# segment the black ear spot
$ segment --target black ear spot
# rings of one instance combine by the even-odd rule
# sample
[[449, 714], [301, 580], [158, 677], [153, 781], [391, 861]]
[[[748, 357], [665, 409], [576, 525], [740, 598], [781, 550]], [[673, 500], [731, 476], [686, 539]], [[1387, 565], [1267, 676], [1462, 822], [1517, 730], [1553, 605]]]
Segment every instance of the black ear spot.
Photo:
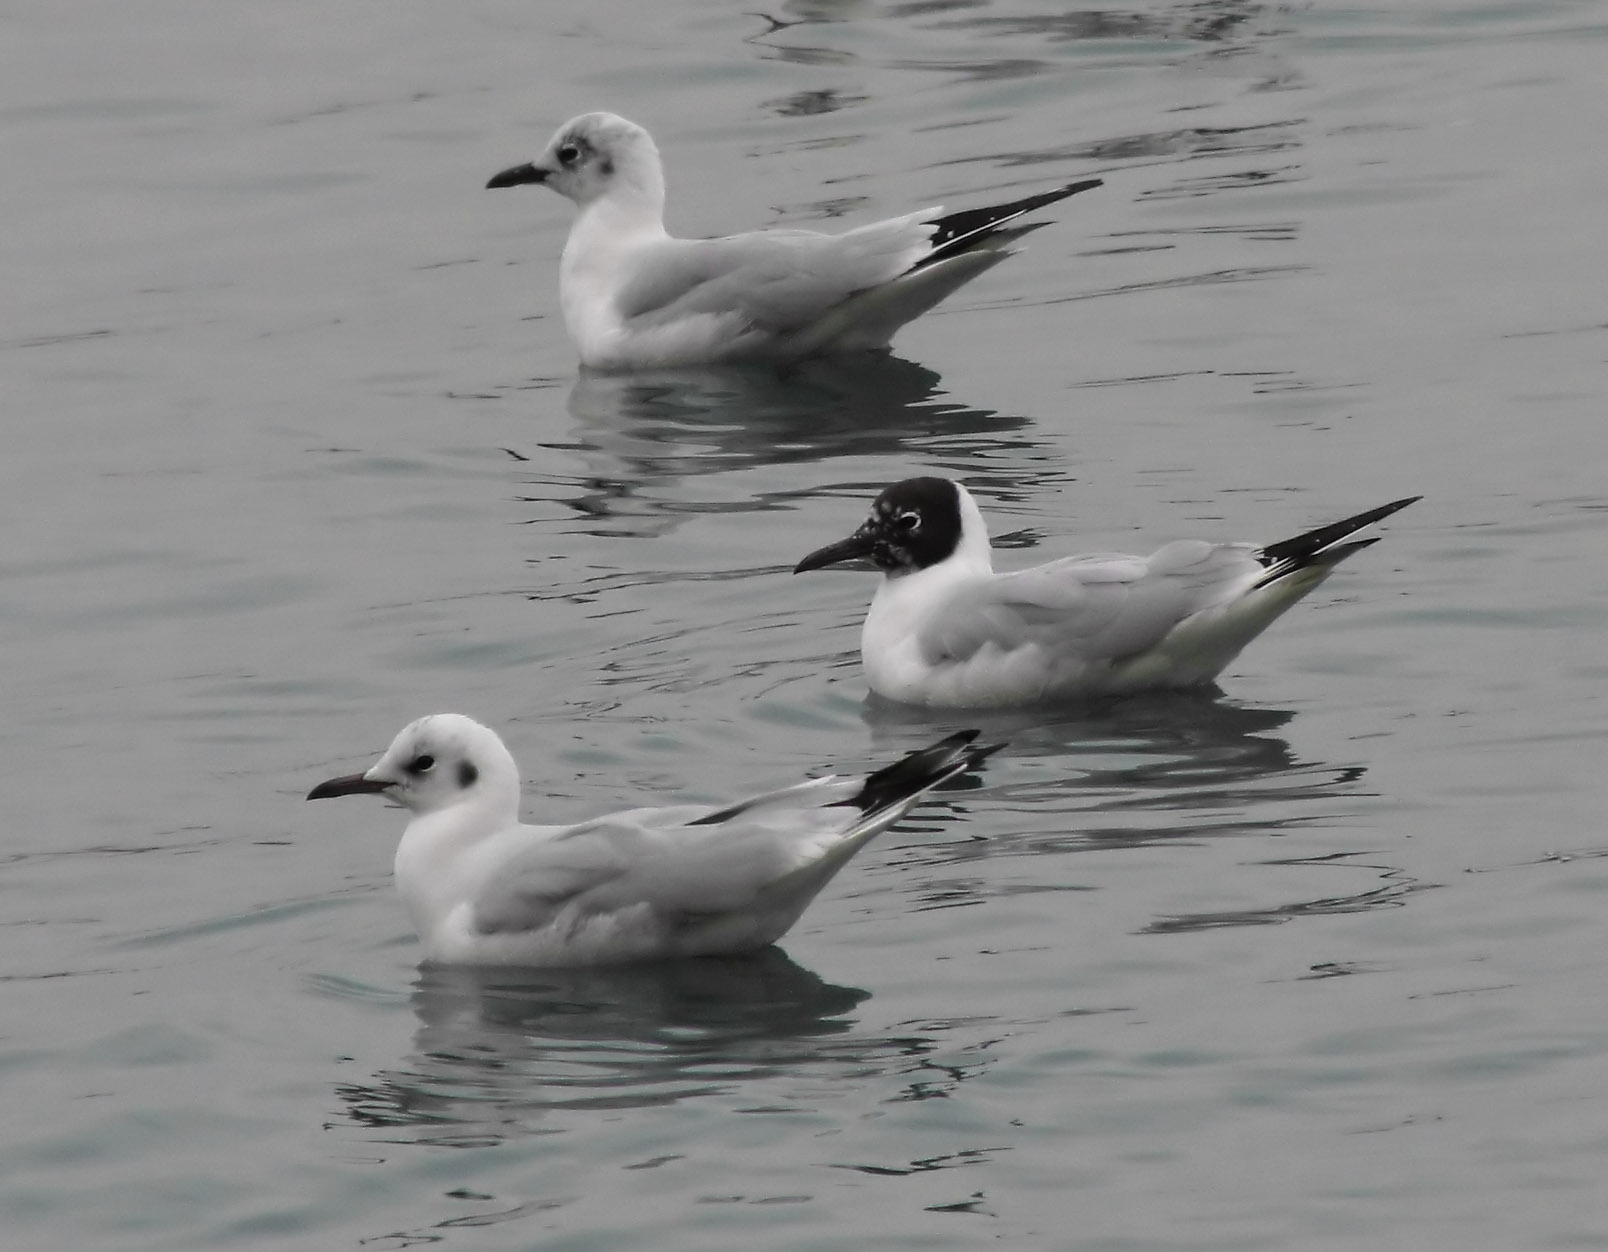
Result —
[[478, 778], [478, 769], [472, 762], [463, 761], [458, 764], [457, 779], [460, 788], [466, 789], [474, 784]]

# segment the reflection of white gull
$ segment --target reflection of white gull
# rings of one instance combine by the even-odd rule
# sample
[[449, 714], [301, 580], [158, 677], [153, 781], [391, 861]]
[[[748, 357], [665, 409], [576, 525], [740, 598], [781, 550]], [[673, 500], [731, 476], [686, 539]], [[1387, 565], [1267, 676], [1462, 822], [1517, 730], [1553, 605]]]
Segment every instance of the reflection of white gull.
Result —
[[458, 964], [583, 965], [746, 951], [768, 945], [786, 932], [825, 883], [871, 838], [891, 825], [932, 788], [971, 769], [995, 749], [969, 747], [977, 732], [960, 732], [861, 779], [823, 777], [719, 807], [694, 805], [630, 810], [568, 827], [523, 825], [518, 821], [519, 775], [513, 758], [495, 732], [460, 714], [437, 714], [410, 723], [370, 770], [318, 784], [307, 799], [379, 793], [413, 812], [395, 857], [395, 881], [431, 960]]
[[1346, 541], [1351, 534], [1419, 499], [1403, 499], [1270, 546], [1190, 540], [1170, 543], [1148, 557], [1107, 554], [1073, 556], [1012, 573], [993, 573], [987, 526], [966, 488], [948, 479], [926, 477], [895, 483], [877, 497], [868, 520], [848, 538], [804, 556], [795, 573], [864, 558], [885, 573], [863, 627], [861, 650], [870, 689], [884, 697], [912, 704], [952, 707], [1005, 706], [1160, 688], [1208, 685], [1241, 649], [1295, 602], [1321, 583], [1339, 562], [1377, 539]]
[[585, 366], [606, 369], [682, 366], [743, 359], [794, 360], [818, 354], [885, 347], [899, 328], [1011, 253], [1007, 244], [1041, 224], [1011, 225], [1028, 212], [1100, 184], [1092, 178], [1000, 206], [944, 214], [937, 206], [833, 235], [799, 229], [770, 229], [712, 239], [672, 239], [663, 226], [665, 187], [659, 153], [647, 130], [611, 113], [587, 113], [563, 125], [538, 160], [507, 169], [488, 181], [491, 189], [540, 182], [575, 201], [579, 209], [560, 266], [560, 296], [566, 323]]

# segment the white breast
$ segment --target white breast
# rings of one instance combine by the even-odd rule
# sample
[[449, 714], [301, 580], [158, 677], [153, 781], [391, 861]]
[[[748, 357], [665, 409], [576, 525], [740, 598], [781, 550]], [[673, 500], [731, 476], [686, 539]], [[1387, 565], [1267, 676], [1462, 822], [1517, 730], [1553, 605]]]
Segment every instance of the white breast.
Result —
[[989, 643], [967, 658], [929, 657], [921, 642], [922, 626], [943, 613], [945, 601], [966, 596], [967, 588], [992, 576], [958, 564], [946, 563], [895, 578], [885, 578], [879, 587], [862, 629], [861, 650], [868, 683], [873, 691], [886, 698], [916, 705], [982, 707], [1017, 704], [1040, 699], [1053, 675], [1051, 662], [1034, 642], [1007, 649]]

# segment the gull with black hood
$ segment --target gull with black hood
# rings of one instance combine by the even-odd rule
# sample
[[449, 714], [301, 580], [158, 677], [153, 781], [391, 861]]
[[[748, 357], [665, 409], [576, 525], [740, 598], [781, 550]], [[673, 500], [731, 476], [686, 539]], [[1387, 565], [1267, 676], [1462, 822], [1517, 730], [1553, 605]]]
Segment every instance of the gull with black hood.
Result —
[[1113, 554], [1072, 556], [1016, 572], [994, 573], [986, 523], [966, 487], [947, 478], [919, 477], [893, 484], [876, 497], [870, 516], [850, 537], [809, 554], [796, 565], [795, 574], [851, 561], [869, 561], [884, 574], [862, 629], [861, 653], [871, 691], [898, 702], [937, 707], [998, 707], [1210, 684], [1244, 647], [1282, 613], [1327, 578], [1337, 564], [1378, 540], [1348, 537], [1419, 499], [1402, 499], [1269, 546], [1186, 539], [1168, 544], [1147, 557]]

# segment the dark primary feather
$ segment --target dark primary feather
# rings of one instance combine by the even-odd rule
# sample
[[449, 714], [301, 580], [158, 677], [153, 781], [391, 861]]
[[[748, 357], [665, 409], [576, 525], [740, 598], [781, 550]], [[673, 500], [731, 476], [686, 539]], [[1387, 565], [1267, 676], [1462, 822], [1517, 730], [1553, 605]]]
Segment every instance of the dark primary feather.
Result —
[[936, 229], [931, 241], [933, 251], [914, 268], [920, 268], [948, 257], [972, 250], [1010, 222], [1036, 209], [1101, 185], [1103, 180], [1096, 178], [1070, 184], [1051, 191], [1036, 194], [1008, 204], [966, 210], [943, 216], [932, 223]]
[[898, 804], [911, 796], [968, 771], [1006, 745], [998, 744], [973, 748], [969, 746], [981, 732], [972, 729], [956, 733], [924, 749], [918, 750], [868, 776], [857, 794], [845, 803], [858, 807], [862, 813], [871, 814]]
[[1361, 529], [1402, 509], [1423, 497], [1414, 496], [1389, 503], [1343, 520], [1264, 547], [1257, 557], [1269, 571], [1257, 584], [1262, 587], [1322, 559], [1332, 564], [1377, 541], [1369, 538], [1336, 549], [1339, 541]]
[[[858, 794], [840, 804], [855, 806], [867, 814], [890, 806], [951, 777], [968, 771], [1005, 745], [1001, 744], [972, 749], [965, 747], [981, 732], [971, 730], [958, 733], [907, 756], [867, 776]], [[733, 820], [751, 809], [774, 800], [786, 792], [773, 792], [747, 799], [687, 822], [689, 826], [717, 825]]]
[[718, 825], [728, 822], [751, 810], [770, 803], [792, 791], [796, 790], [799, 784], [793, 786], [746, 798], [726, 807], [715, 810], [703, 816], [684, 822], [689, 826]]

